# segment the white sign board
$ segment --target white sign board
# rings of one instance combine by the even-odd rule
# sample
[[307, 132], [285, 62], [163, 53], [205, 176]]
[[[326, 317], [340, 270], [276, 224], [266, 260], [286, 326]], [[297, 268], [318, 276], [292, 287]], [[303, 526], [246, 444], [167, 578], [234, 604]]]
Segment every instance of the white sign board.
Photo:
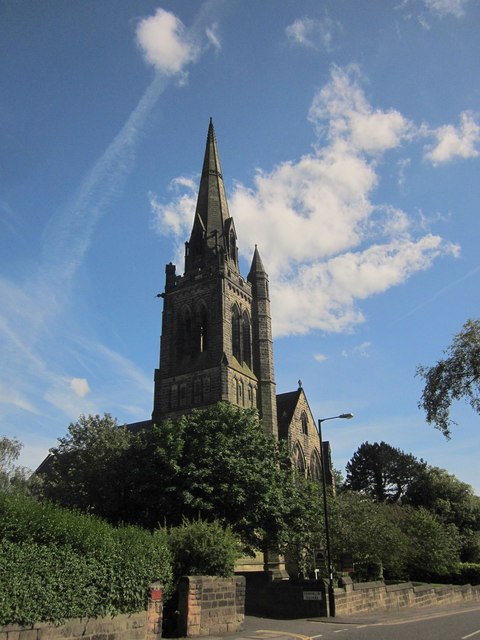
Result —
[[321, 601], [323, 598], [323, 593], [320, 591], [303, 591], [303, 600], [312, 600]]

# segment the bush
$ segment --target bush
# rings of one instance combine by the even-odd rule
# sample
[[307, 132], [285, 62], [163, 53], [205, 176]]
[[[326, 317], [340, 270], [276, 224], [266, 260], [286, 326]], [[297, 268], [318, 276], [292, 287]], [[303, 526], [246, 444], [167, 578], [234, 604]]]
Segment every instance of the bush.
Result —
[[68, 617], [96, 616], [105, 613], [99, 596], [103, 594], [103, 586], [98, 579], [98, 573], [101, 568], [93, 558], [88, 559], [67, 547], [47, 546], [29, 542], [14, 543], [4, 539], [0, 544], [0, 591], [2, 595], [0, 602], [0, 626], [12, 623], [25, 625], [40, 621], [60, 622]]
[[232, 532], [229, 527], [225, 528], [217, 521], [209, 522], [199, 519], [192, 522], [184, 521], [182, 525], [168, 529], [168, 542], [173, 558], [173, 570], [175, 582], [183, 575], [211, 575], [225, 577], [233, 576], [235, 561], [242, 555], [239, 540]]
[[171, 591], [172, 581], [171, 553], [164, 532], [151, 533], [136, 527], [113, 527], [95, 517], [72, 512], [48, 503], [40, 503], [28, 497], [0, 494], [0, 592], [3, 596], [0, 602], [0, 624], [15, 623], [22, 624], [40, 621], [58, 622], [71, 617], [82, 617], [135, 612], [146, 608], [149, 586], [154, 579], [164, 583], [167, 595]]
[[433, 581], [446, 584], [455, 584], [460, 585], [467, 584], [476, 585], [480, 584], [480, 563], [458, 563], [450, 573], [441, 575], [433, 575]]
[[460, 584], [480, 585], [480, 563], [461, 563], [459, 566], [461, 580]]

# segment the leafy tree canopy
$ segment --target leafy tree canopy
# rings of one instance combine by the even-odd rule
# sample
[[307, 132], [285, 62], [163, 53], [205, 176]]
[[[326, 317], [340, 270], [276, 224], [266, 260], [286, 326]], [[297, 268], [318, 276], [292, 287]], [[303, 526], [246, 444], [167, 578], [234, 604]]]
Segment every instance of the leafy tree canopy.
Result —
[[397, 502], [401, 500], [413, 480], [425, 466], [424, 462], [382, 441], [383, 442], [370, 444], [366, 442], [361, 445], [346, 466], [347, 475], [343, 488], [361, 492], [374, 498], [379, 501]]
[[440, 468], [428, 466], [421, 471], [408, 488], [403, 502], [416, 507], [423, 507], [433, 514], [443, 523], [447, 525], [455, 525], [460, 535], [461, 545], [461, 560], [475, 562], [480, 561], [480, 498], [476, 496], [472, 487]]
[[133, 512], [139, 514], [143, 523], [152, 527], [165, 521], [170, 525], [179, 525], [184, 517], [192, 521], [198, 517], [208, 520], [218, 519], [231, 527], [249, 549], [278, 549], [286, 545], [291, 529], [302, 530], [308, 521], [306, 517], [308, 494], [301, 491], [295, 483], [288, 452], [284, 446], [265, 433], [256, 411], [240, 409], [224, 402], [209, 409], [194, 411], [174, 421], [168, 420], [140, 433], [134, 444], [130, 461]]
[[358, 571], [361, 575], [370, 564], [377, 564], [384, 568], [390, 576], [398, 577], [403, 575], [406, 570], [406, 557], [408, 542], [392, 513], [394, 506], [383, 502], [379, 502], [370, 497], [355, 491], [346, 491], [339, 494], [331, 506], [332, 522], [332, 542], [333, 554], [338, 559], [343, 553], [352, 554]]
[[15, 462], [18, 460], [22, 446], [20, 442], [14, 438], [12, 439], [2, 436], [0, 439], [0, 491], [7, 492], [19, 491], [26, 492], [28, 484], [28, 479], [30, 475], [30, 470], [25, 467], [20, 466]]
[[81, 416], [77, 422], [70, 425], [68, 435], [60, 440], [43, 472], [43, 495], [65, 506], [75, 507], [104, 517], [113, 522], [122, 521], [139, 524], [153, 529], [160, 525], [179, 526], [185, 518], [192, 521], [200, 518], [209, 522], [217, 519], [224, 525], [230, 525], [248, 549], [284, 550], [292, 535], [304, 534], [318, 515], [319, 494], [318, 485], [312, 487], [296, 482], [286, 447], [266, 434], [256, 411], [240, 409], [229, 404], [221, 403], [209, 409], [193, 411], [175, 421], [169, 420], [135, 434], [118, 425], [110, 416]]
[[451, 426], [457, 423], [450, 418], [450, 411], [453, 401], [463, 399], [467, 400], [475, 412], [480, 413], [480, 320], [469, 319], [464, 325], [461, 331], [454, 336], [452, 343], [444, 352], [446, 357], [438, 361], [436, 365], [429, 367], [419, 365], [416, 371], [418, 376], [424, 379], [425, 384], [418, 407], [425, 410], [427, 422], [434, 425], [438, 429], [449, 439], [451, 435]]
[[115, 419], [106, 413], [102, 416], [96, 415], [80, 416], [77, 422], [69, 424], [67, 436], [58, 439], [58, 446], [50, 450], [50, 455], [40, 468], [41, 487], [39, 489], [42, 495], [65, 507], [74, 507], [107, 519], [114, 523], [125, 519], [124, 514], [127, 498], [127, 487], [128, 451], [134, 436], [124, 427], [120, 427]]

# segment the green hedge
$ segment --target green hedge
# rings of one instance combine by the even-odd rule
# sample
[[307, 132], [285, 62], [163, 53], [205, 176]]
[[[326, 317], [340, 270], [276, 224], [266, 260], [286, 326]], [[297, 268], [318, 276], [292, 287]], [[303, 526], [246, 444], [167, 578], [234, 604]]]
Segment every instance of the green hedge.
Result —
[[239, 539], [235, 536], [230, 528], [222, 526], [218, 521], [209, 522], [199, 518], [192, 522], [185, 520], [182, 525], [166, 530], [168, 541], [173, 558], [173, 570], [175, 582], [182, 576], [189, 575], [205, 575], [227, 577], [233, 576], [235, 561], [242, 555]]
[[451, 572], [440, 574], [432, 573], [421, 577], [422, 581], [446, 584], [465, 585], [463, 584], [480, 585], [480, 563], [457, 563], [453, 570]]
[[449, 576], [450, 580], [448, 581], [454, 584], [463, 584], [480, 585], [480, 563], [459, 563], [457, 569], [455, 573]]
[[0, 494], [0, 610], [0, 626], [11, 623], [26, 624], [39, 621], [59, 622], [67, 618], [129, 613], [146, 609], [149, 585], [154, 580], [162, 581], [168, 594], [172, 587], [172, 559], [165, 532], [159, 531], [154, 533], [132, 526], [114, 528], [98, 518], [69, 511], [47, 503], [41, 503], [27, 497]]

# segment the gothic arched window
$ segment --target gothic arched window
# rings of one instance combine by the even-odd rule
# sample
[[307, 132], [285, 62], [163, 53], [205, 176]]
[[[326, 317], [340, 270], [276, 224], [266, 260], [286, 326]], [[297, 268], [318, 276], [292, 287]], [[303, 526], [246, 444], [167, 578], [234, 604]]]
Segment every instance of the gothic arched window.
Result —
[[293, 459], [294, 467], [300, 475], [305, 475], [306, 469], [305, 457], [301, 445], [297, 442], [293, 451]]
[[247, 312], [244, 312], [243, 316], [242, 327], [243, 361], [251, 370], [252, 366], [252, 362], [251, 335], [251, 328], [250, 319]]
[[193, 340], [193, 354], [202, 353], [206, 351], [208, 346], [208, 315], [206, 305], [202, 302], [197, 305], [195, 315], [195, 322]]
[[316, 480], [320, 480], [322, 475], [321, 466], [321, 462], [319, 454], [317, 450], [313, 450], [310, 460], [310, 475], [312, 479]]
[[190, 309], [186, 307], [182, 310], [179, 322], [177, 334], [177, 351], [179, 356], [190, 355], [192, 350], [192, 321]]
[[232, 312], [232, 352], [234, 357], [241, 363], [241, 322], [240, 313], [237, 305], [234, 305]]
[[237, 395], [236, 394], [237, 405], [242, 406], [244, 406], [244, 386], [242, 381], [238, 380], [237, 383], [236, 389]]
[[301, 418], [302, 433], [306, 435], [308, 435], [308, 419], [307, 415], [305, 411], [302, 411]]

